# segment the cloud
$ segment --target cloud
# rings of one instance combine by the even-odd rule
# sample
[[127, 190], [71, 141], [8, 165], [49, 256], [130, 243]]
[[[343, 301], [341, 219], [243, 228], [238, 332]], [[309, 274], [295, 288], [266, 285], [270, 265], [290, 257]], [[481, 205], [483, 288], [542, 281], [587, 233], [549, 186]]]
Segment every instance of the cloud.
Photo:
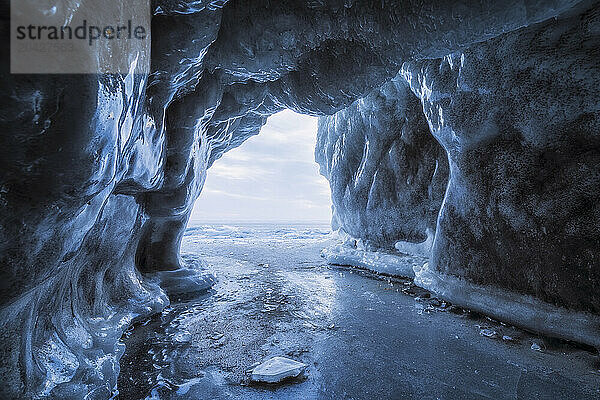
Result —
[[256, 180], [261, 177], [270, 174], [270, 171], [253, 165], [251, 161], [234, 164], [232, 163], [217, 163], [209, 170], [209, 174], [219, 179], [240, 180]]
[[192, 221], [214, 220], [313, 220], [328, 221], [330, 217], [330, 194], [327, 180], [318, 174], [318, 166], [314, 160], [314, 147], [316, 142], [317, 118], [296, 114], [288, 110], [270, 117], [260, 134], [249, 139], [239, 147], [227, 153], [209, 169], [204, 189], [195, 206], [192, 216]]

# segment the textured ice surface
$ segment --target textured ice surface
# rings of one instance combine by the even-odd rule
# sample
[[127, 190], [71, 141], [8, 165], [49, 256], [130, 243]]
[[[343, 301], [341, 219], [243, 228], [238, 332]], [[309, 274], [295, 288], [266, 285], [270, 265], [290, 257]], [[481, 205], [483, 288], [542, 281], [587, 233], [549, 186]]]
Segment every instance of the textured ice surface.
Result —
[[429, 227], [426, 231], [427, 237], [423, 242], [417, 243], [413, 243], [404, 241], [400, 241], [396, 242], [394, 246], [396, 250], [404, 254], [425, 257], [429, 257], [431, 252], [432, 247], [434, 238], [434, 233]]
[[287, 378], [296, 377], [302, 373], [306, 369], [306, 364], [283, 357], [274, 357], [257, 366], [252, 370], [251, 375], [252, 380], [257, 382], [276, 383], [281, 381]]
[[337, 244], [323, 250], [321, 254], [330, 264], [352, 266], [369, 270], [377, 273], [407, 277], [414, 277], [413, 269], [414, 263], [414, 259], [398, 254], [392, 254], [380, 251], [352, 248], [342, 244]]
[[600, 103], [597, 98], [600, 81], [600, 8], [597, 4], [586, 11], [519, 30], [440, 59], [406, 63], [402, 70], [416, 94], [422, 98], [424, 111], [432, 132], [449, 153], [451, 177], [441, 211], [430, 265], [433, 270], [466, 279], [476, 284], [497, 286], [508, 290], [531, 295], [559, 306], [596, 313], [600, 312], [600, 202]]
[[414, 257], [404, 254], [400, 254], [393, 250], [384, 250], [366, 246], [362, 240], [353, 238], [339, 231], [340, 242], [322, 250], [321, 255], [331, 264], [352, 266], [364, 269], [381, 274], [409, 277], [414, 277], [414, 267], [422, 264], [426, 259], [426, 257]]
[[[432, 245], [431, 268], [451, 282], [441, 296], [462, 299], [460, 303], [539, 332], [596, 345], [600, 336], [596, 318], [589, 313], [598, 314], [600, 273], [600, 233], [598, 197], [600, 149], [598, 141], [600, 106], [594, 94], [599, 86], [599, 8], [597, 2], [582, 2], [579, 7], [559, 18], [518, 30], [436, 59], [406, 62], [401, 73], [422, 101], [422, 109], [430, 130], [446, 151], [450, 162], [450, 178], [438, 220], [436, 236], [420, 244], [413, 238], [399, 240], [395, 246], [399, 251], [425, 254]], [[385, 134], [369, 136], [371, 130], [379, 128], [378, 121], [386, 119], [375, 112], [390, 114], [388, 104], [374, 102], [370, 95], [332, 116], [322, 118], [317, 158], [331, 183], [334, 206], [334, 226], [368, 241], [381, 225], [383, 233], [408, 223], [421, 211], [418, 205], [408, 209], [408, 216], [389, 201], [364, 201], [379, 193], [377, 182], [380, 164], [385, 168], [386, 157], [368, 157], [386, 139]], [[359, 267], [374, 257], [340, 246], [326, 258]], [[421, 158], [394, 168], [394, 174], [403, 174], [403, 168], [421, 164]], [[519, 304], [527, 295], [539, 303], [525, 307]], [[374, 183], [361, 193], [360, 188], [365, 175]], [[374, 104], [372, 114], [360, 111], [365, 102]], [[478, 296], [476, 288], [488, 288], [487, 294]], [[328, 173], [331, 165], [338, 167], [334, 174]], [[498, 309], [493, 311], [494, 297], [498, 300]], [[371, 211], [375, 217], [364, 218]], [[398, 197], [406, 192], [397, 189]]]
[[[152, 74], [47, 76], [10, 75], [9, 70], [9, 18], [1, 19], [0, 120], [0, 177], [1, 353], [2, 397], [25, 398], [51, 393], [60, 398], [78, 398], [91, 391], [94, 398], [107, 398], [114, 392], [119, 358], [123, 351], [117, 340], [134, 318], [153, 313], [168, 304], [163, 292], [139, 274], [186, 267], [178, 249], [193, 203], [201, 191], [208, 167], [225, 152], [258, 133], [268, 116], [284, 108], [314, 115], [331, 115], [395, 77], [405, 61], [444, 56], [510, 31], [556, 16], [578, 4], [577, 0], [482, 0], [475, 5], [465, 1], [274, 1], [267, 0], [206, 2], [159, 0], [153, 3]], [[478, 194], [491, 188], [456, 172], [462, 164], [483, 171], [474, 151], [468, 154], [474, 161], [460, 164], [460, 149], [473, 149], [493, 136], [494, 124], [486, 122], [469, 131], [458, 130], [455, 120], [490, 121], [477, 110], [494, 110], [521, 123], [509, 125], [518, 139], [502, 135], [517, 151], [497, 153], [487, 147], [480, 150], [507, 160], [493, 166], [522, 165], [512, 160], [529, 153], [519, 145], [540, 149], [535, 138], [546, 138], [548, 143], [578, 125], [582, 133], [566, 140], [579, 151], [536, 153], [531, 171], [542, 170], [545, 163], [569, 168], [552, 168], [555, 178], [540, 175], [538, 182], [553, 182], [546, 192], [556, 193], [548, 209], [545, 196], [526, 202], [510, 201], [498, 209], [515, 215], [525, 204], [530, 212], [562, 212], [552, 204], [565, 204], [570, 214], [581, 208], [585, 226], [567, 217], [559, 226], [569, 237], [568, 246], [551, 240], [553, 260], [535, 252], [532, 270], [522, 268], [516, 288], [533, 289], [541, 296], [567, 300], [567, 305], [588, 309], [597, 298], [596, 268], [585, 268], [597, 251], [597, 215], [592, 201], [598, 186], [586, 177], [594, 176], [596, 151], [582, 152], [595, 133], [597, 24], [594, 15], [543, 31], [532, 30], [522, 38], [518, 32], [502, 47], [502, 41], [479, 47], [466, 59], [459, 88], [471, 87], [474, 95], [517, 88], [487, 102], [466, 101], [456, 120], [435, 100], [453, 95], [429, 81], [461, 60], [431, 61], [432, 69], [418, 72], [425, 65], [415, 65], [413, 84], [432, 94], [425, 100], [428, 123], [451, 156], [452, 184], [440, 222], [444, 236], [453, 225], [468, 233], [465, 224], [447, 225], [447, 221], [462, 218], [454, 209], [494, 210], [495, 204], [455, 202], [467, 187]], [[488, 261], [481, 254], [496, 254], [489, 265], [509, 265], [495, 262], [516, 246], [532, 247], [528, 240], [514, 242], [510, 236], [489, 231], [489, 225], [474, 225], [483, 229], [472, 234], [494, 237], [493, 243], [506, 243], [490, 249], [475, 245], [469, 255], [481, 267]], [[428, 216], [404, 239], [421, 242], [430, 220]], [[578, 197], [561, 195], [561, 181], [577, 182]], [[554, 238], [554, 225], [544, 223], [532, 235], [543, 239], [544, 229]], [[524, 223], [498, 229], [523, 237]], [[569, 280], [579, 283], [565, 287], [566, 295], [550, 290]], [[394, 234], [384, 238], [390, 246], [402, 238]], [[511, 197], [513, 187], [493, 184]], [[363, 223], [367, 239], [378, 236]], [[550, 263], [555, 274], [545, 275], [544, 263]], [[528, 265], [513, 256], [511, 265]], [[566, 111], [576, 112], [576, 119], [568, 120]], [[530, 100], [538, 88], [549, 88]], [[485, 222], [488, 216], [479, 212], [476, 218]], [[585, 40], [581, 47], [574, 46], [572, 40]], [[416, 84], [422, 74], [426, 85]], [[510, 218], [511, 223], [529, 219]], [[433, 118], [435, 110], [444, 120]], [[500, 61], [490, 64], [487, 56]], [[538, 134], [548, 128], [551, 135]], [[494, 47], [505, 49], [495, 55]]]
[[[423, 297], [418, 301], [402, 292], [424, 296], [424, 292], [402, 280], [367, 279], [364, 274], [324, 265], [319, 259], [319, 250], [332, 240], [324, 239], [317, 243], [299, 239], [276, 243], [261, 240], [266, 228], [257, 230], [255, 237], [211, 239], [186, 230], [182, 249], [183, 255], [199, 253], [205, 256], [210, 268], [219, 278], [214, 295], [192, 304], [176, 304], [148, 324], [135, 329], [128, 338], [119, 381], [120, 399], [143, 399], [157, 383], [160, 400], [228, 399], [239, 400], [345, 398], [350, 392], [355, 399], [395, 399], [399, 395], [421, 400], [441, 391], [450, 399], [486, 398], [508, 400], [518, 398], [597, 399], [600, 377], [593, 368], [596, 357], [593, 353], [543, 339], [473, 314], [460, 317], [451, 312], [444, 312], [444, 304]], [[242, 385], [251, 366], [278, 354], [308, 364], [308, 379], [271, 388]], [[191, 345], [180, 344], [173, 336], [185, 331], [193, 333]], [[499, 334], [494, 341], [479, 334], [483, 328], [491, 328]], [[532, 341], [539, 343], [545, 353], [531, 352]], [[279, 306], [275, 311], [262, 312], [266, 302]], [[410, 373], [399, 375], [398, 365], [407, 365]], [[226, 333], [213, 347], [215, 332]], [[512, 336], [512, 342], [503, 341], [502, 336]], [[245, 226], [234, 226], [249, 232]]]
[[332, 234], [329, 224], [308, 224], [296, 223], [293, 227], [285, 226], [278, 226], [274, 229], [273, 224], [265, 223], [246, 223], [240, 224], [193, 224], [185, 231], [202, 239], [208, 239], [217, 240], [225, 238], [244, 239], [253, 238], [254, 240], [275, 241], [286, 241], [292, 239], [299, 239], [317, 241], [322, 240]]
[[163, 290], [167, 293], [169, 297], [178, 299], [197, 296], [211, 288], [216, 279], [213, 275], [204, 273], [201, 269], [185, 267], [175, 270], [159, 271], [149, 274], [152, 279], [153, 277]]
[[427, 262], [423, 265], [415, 267], [415, 283], [456, 305], [479, 312], [505, 322], [550, 336], [586, 344], [600, 349], [600, 315], [583, 312], [579, 312], [550, 304], [528, 295], [524, 295], [507, 290], [488, 286], [478, 285], [457, 277], [450, 275], [441, 274], [431, 269]]
[[377, 247], [392, 249], [396, 241], [420, 242], [428, 238], [427, 232], [435, 230], [435, 225], [448, 179], [448, 166], [446, 153], [430, 133], [419, 101], [410, 90], [402, 77], [398, 77], [336, 114], [320, 119], [315, 157], [320, 166], [321, 173], [329, 180], [332, 194], [334, 227]]

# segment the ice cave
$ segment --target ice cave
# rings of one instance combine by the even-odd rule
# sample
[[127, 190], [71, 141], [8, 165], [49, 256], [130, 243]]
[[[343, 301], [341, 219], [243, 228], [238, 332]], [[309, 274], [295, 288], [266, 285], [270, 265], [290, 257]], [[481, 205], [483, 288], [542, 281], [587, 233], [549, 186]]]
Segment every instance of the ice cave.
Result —
[[[599, 399], [600, 392], [600, 100], [600, 1], [578, 0], [2, 0], [0, 95], [0, 264], [1, 268], [0, 343], [0, 399]], [[225, 158], [265, 132], [281, 111], [318, 118], [318, 125], [294, 146], [310, 147], [310, 164], [328, 181], [319, 201], [332, 215], [327, 224], [208, 224], [206, 213], [194, 218], [207, 179]], [[272, 163], [258, 155], [247, 165], [281, 168], [275, 153]], [[278, 213], [267, 204], [258, 218], [265, 221]], [[252, 213], [258, 207], [240, 204], [218, 204]], [[297, 194], [313, 192], [292, 178]]]

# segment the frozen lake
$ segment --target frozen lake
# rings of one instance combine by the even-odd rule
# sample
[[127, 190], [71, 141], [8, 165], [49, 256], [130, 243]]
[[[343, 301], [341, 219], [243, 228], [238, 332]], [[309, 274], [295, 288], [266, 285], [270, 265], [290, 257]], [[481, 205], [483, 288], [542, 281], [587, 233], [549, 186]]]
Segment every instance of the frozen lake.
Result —
[[[594, 353], [563, 343], [540, 338], [439, 301], [407, 280], [386, 278], [344, 267], [326, 265], [319, 252], [335, 240], [326, 224], [203, 224], [189, 227], [181, 251], [188, 261], [203, 259], [207, 270], [216, 276], [217, 282], [210, 291], [198, 297], [175, 303], [161, 314], [129, 331], [124, 339], [128, 349], [122, 359], [118, 386], [120, 399], [462, 399], [596, 399], [600, 394], [600, 365]], [[282, 385], [251, 385], [246, 370], [272, 356], [284, 356], [308, 364], [305, 377]]]

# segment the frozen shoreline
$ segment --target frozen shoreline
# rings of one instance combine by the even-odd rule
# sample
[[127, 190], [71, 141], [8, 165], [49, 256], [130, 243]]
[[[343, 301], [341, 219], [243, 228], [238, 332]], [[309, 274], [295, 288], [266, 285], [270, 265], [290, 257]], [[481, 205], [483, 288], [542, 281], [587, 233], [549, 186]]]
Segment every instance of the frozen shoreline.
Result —
[[426, 257], [367, 250], [364, 246], [352, 247], [340, 242], [325, 249], [321, 253], [329, 264], [343, 265], [365, 269], [377, 273], [414, 279], [415, 284], [431, 292], [438, 297], [463, 308], [475, 311], [521, 328], [548, 336], [600, 348], [600, 317], [589, 313], [568, 310], [542, 301], [531, 296], [513, 293], [497, 288], [477, 285], [452, 276], [438, 274], [430, 269]]
[[443, 299], [461, 307], [473, 310], [510, 324], [549, 336], [580, 343], [600, 348], [600, 317], [589, 313], [573, 311], [544, 302], [531, 296], [513, 293], [497, 288], [477, 285], [455, 277], [437, 273], [429, 268], [429, 264], [425, 263], [421, 268], [415, 268], [415, 284], [432, 292]]
[[[263, 225], [250, 227], [230, 223], [226, 228], [220, 225], [188, 230], [181, 250], [186, 261], [205, 260], [206, 272], [218, 278], [210, 293], [189, 302], [175, 302], [159, 316], [137, 326], [124, 338], [127, 349], [122, 360], [118, 387], [122, 398], [158, 398], [165, 400], [199, 398], [264, 400], [305, 399], [338, 399], [352, 393], [355, 398], [396, 398], [398, 392], [412, 398], [428, 398], [435, 393], [449, 398], [474, 398], [515, 399], [517, 391], [523, 397], [597, 399], [600, 376], [594, 366], [596, 354], [565, 344], [546, 346], [543, 339], [478, 315], [451, 312], [433, 299], [414, 297], [426, 292], [403, 280], [373, 279], [372, 274], [350, 273], [348, 269], [328, 265], [319, 255], [322, 248], [337, 244], [325, 228], [321, 235], [311, 236], [306, 233], [320, 231], [321, 227]], [[308, 365], [305, 378], [270, 390], [249, 383], [251, 367], [275, 356], [283, 356]], [[496, 337], [481, 335], [482, 328], [496, 332]], [[531, 350], [532, 343], [540, 344], [542, 351]]]

